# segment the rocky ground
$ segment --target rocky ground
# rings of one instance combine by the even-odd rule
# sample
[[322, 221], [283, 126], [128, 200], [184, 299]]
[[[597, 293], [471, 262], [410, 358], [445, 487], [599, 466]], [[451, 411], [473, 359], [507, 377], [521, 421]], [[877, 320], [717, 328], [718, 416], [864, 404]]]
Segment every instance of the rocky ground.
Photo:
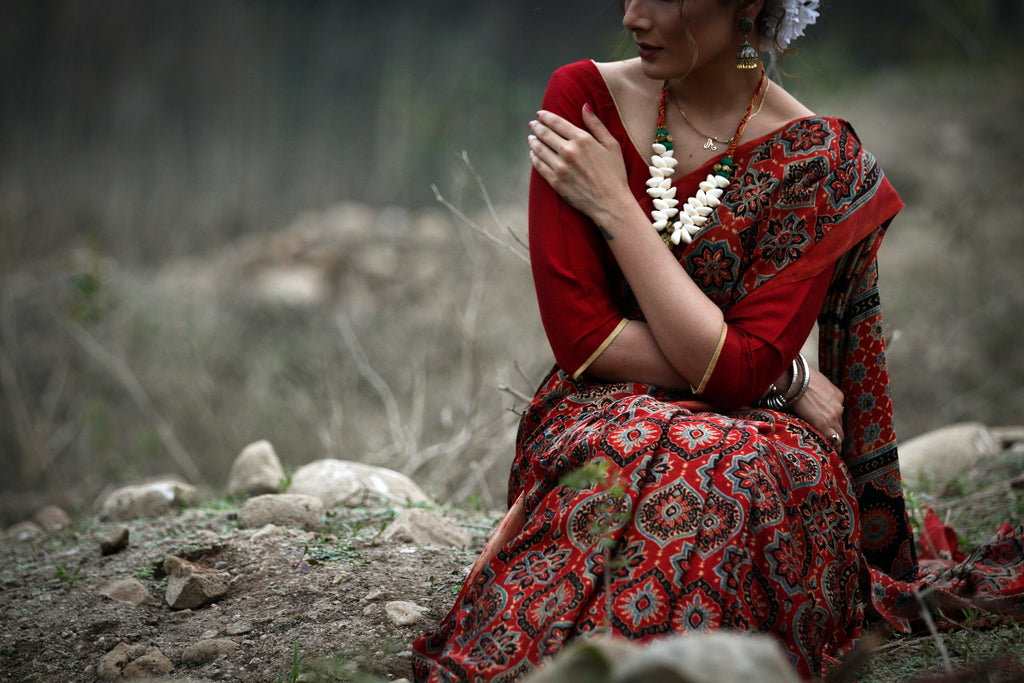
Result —
[[[448, 513], [472, 538], [467, 548], [425, 546], [394, 539], [385, 542], [383, 531], [397, 517], [395, 508], [335, 508], [318, 532], [273, 524], [249, 529], [240, 524], [238, 507], [224, 502], [126, 522], [77, 522], [21, 542], [11, 539], [0, 546], [0, 679], [14, 681], [93, 681], [124, 676], [198, 681], [385, 680], [404, 678], [409, 672], [411, 641], [445, 613], [495, 520], [494, 516]], [[227, 593], [202, 606], [174, 610], [168, 603], [169, 578], [164, 563], [171, 555], [227, 575]], [[120, 534], [126, 526], [129, 534], [127, 548], [104, 556], [100, 541]], [[104, 595], [115, 581], [131, 587], [136, 580], [146, 591], [142, 594]]]
[[[0, 679], [12, 681], [105, 681], [123, 679], [210, 681], [395, 681], [409, 676], [412, 640], [435, 624], [449, 609], [471, 565], [501, 516], [435, 506], [411, 481], [394, 472], [335, 460], [315, 461], [285, 478], [270, 443], [258, 441], [237, 457], [224, 496], [201, 503], [191, 486], [162, 482], [126, 487], [108, 493], [90, 516], [74, 521], [56, 507], [44, 508], [0, 537]], [[964, 423], [904, 443], [909, 498], [915, 523], [926, 505], [957, 526], [964, 547], [984, 541], [1000, 522], [1024, 524], [1024, 430]], [[1024, 625], [1011, 620], [989, 628], [891, 639], [872, 654], [858, 681], [937, 680], [957, 668], [969, 672], [957, 680], [1024, 680]]]

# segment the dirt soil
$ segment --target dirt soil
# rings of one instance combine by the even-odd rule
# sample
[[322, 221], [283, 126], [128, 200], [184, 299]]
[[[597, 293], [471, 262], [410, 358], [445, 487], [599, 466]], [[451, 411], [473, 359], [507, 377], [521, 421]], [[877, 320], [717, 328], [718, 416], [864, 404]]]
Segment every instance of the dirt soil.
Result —
[[[196, 508], [170, 516], [129, 521], [130, 546], [114, 555], [102, 556], [99, 541], [118, 524], [79, 523], [26, 542], [0, 542], [0, 681], [99, 681], [100, 660], [120, 643], [157, 648], [175, 667], [164, 679], [197, 681], [392, 680], [409, 676], [412, 640], [435, 624], [452, 604], [471, 563], [496, 522], [495, 517], [457, 512], [446, 513], [473, 535], [472, 547], [464, 549], [425, 547], [380, 541], [380, 532], [396, 511], [385, 509], [335, 510], [319, 534], [286, 527], [239, 528], [235, 509]], [[229, 573], [233, 579], [226, 596], [211, 604], [191, 610], [173, 611], [164, 600], [167, 581], [162, 568], [164, 558], [173, 555]], [[232, 639], [238, 648], [205, 665], [186, 664], [181, 658], [185, 649], [208, 637]], [[111, 581], [133, 577], [143, 582], [154, 602], [136, 606], [100, 594]], [[410, 601], [424, 608], [421, 620], [409, 625], [397, 625], [384, 610], [389, 601]]]

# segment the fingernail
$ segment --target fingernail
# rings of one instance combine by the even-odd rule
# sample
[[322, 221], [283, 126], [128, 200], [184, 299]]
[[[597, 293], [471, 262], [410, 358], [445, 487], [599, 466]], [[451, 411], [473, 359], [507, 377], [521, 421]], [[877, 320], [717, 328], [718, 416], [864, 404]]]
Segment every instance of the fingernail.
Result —
[[585, 103], [584, 106], [584, 110], [589, 113], [593, 113], [593, 111], [589, 103]]

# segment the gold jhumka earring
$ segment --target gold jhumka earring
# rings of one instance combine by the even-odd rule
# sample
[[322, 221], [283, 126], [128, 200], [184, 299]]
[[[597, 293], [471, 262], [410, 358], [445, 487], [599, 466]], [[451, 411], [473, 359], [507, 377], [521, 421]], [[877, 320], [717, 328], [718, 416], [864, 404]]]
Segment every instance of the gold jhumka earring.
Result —
[[749, 41], [749, 35], [754, 29], [754, 21], [748, 17], [744, 16], [739, 19], [737, 25], [740, 32], [744, 34], [744, 41], [736, 55], [736, 68], [742, 70], [748, 70], [757, 68], [759, 61], [758, 53]]

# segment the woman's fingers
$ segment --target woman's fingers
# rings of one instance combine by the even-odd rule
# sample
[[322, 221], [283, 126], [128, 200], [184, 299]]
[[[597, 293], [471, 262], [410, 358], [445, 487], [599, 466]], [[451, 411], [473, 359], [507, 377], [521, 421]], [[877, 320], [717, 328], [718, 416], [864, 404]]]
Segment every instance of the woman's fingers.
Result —
[[583, 106], [583, 121], [588, 130], [602, 146], [607, 146], [616, 142], [607, 128], [593, 110], [588, 103]]
[[622, 155], [618, 144], [592, 111], [584, 111], [585, 129], [550, 111], [541, 110], [530, 124], [531, 134], [528, 139], [531, 163], [541, 176], [570, 204], [596, 221], [606, 219], [605, 215], [616, 211], [627, 202], [636, 201], [629, 191]]
[[803, 398], [794, 405], [794, 412], [807, 422], [827, 440], [834, 449], [839, 450], [845, 435], [843, 428], [843, 393], [822, 374], [812, 368], [808, 389]]
[[545, 131], [549, 131], [555, 135], [565, 140], [569, 140], [586, 133], [582, 129], [560, 116], [551, 112], [544, 110], [537, 111], [536, 127]]

